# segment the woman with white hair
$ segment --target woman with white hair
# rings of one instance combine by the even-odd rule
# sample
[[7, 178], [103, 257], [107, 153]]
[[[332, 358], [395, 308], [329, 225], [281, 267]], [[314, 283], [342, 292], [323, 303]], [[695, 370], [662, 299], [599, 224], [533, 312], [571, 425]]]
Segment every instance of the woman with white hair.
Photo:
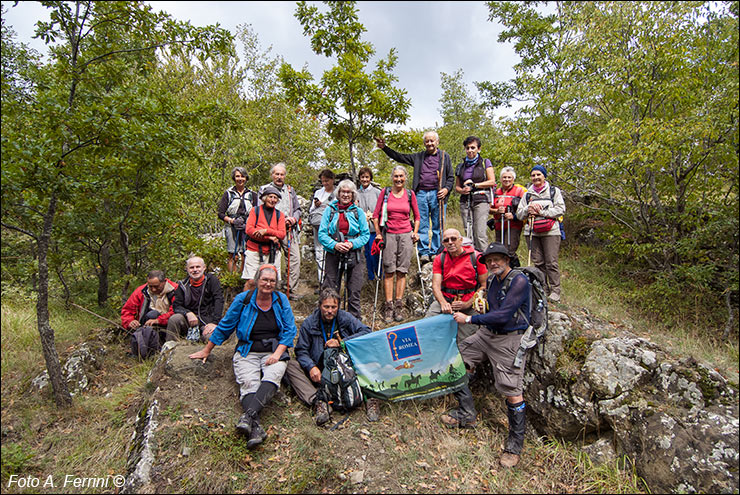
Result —
[[279, 389], [289, 359], [288, 348], [292, 347], [297, 330], [293, 313], [286, 295], [276, 290], [278, 269], [274, 265], [265, 264], [256, 269], [256, 290], [250, 290], [238, 294], [210, 337], [205, 347], [199, 351], [188, 356], [192, 359], [201, 359], [205, 362], [214, 346], [222, 344], [236, 331], [237, 343], [232, 360], [234, 375], [240, 389], [240, 402], [244, 411], [235, 427], [247, 437], [247, 448], [254, 448], [267, 438], [267, 434], [260, 424], [260, 413]]
[[498, 242], [506, 246], [509, 254], [512, 268], [521, 266], [516, 253], [520, 242], [520, 237], [524, 223], [516, 217], [516, 212], [519, 204], [527, 189], [515, 183], [516, 173], [513, 167], [508, 166], [501, 169], [500, 175], [501, 187], [495, 190], [494, 201], [494, 206], [490, 209], [494, 216], [487, 222], [495, 232], [494, 242]]
[[[322, 288], [331, 287], [338, 291], [345, 302], [348, 312], [361, 320], [360, 293], [365, 277], [365, 265], [362, 250], [369, 239], [369, 230], [366, 215], [356, 204], [357, 190], [355, 184], [350, 180], [342, 180], [337, 187], [337, 199], [328, 204], [323, 213], [318, 231], [318, 238], [326, 254], [324, 266], [325, 274]], [[343, 277], [345, 281], [346, 297], [340, 291]]]

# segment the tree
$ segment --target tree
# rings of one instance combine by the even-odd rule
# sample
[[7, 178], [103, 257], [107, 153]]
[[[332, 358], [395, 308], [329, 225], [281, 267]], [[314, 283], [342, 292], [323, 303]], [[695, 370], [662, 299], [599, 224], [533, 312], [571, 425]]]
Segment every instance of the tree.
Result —
[[554, 13], [545, 15], [536, 10], [536, 3], [489, 3], [490, 14], [506, 26], [499, 39], [512, 40], [523, 61], [516, 67], [517, 77], [507, 85], [488, 85], [490, 105], [500, 104], [512, 96], [533, 101], [520, 115], [520, 139], [527, 144], [532, 160], [544, 160], [559, 172], [562, 185], [579, 206], [605, 222], [602, 234], [613, 252], [625, 258], [651, 279], [652, 295], [643, 292], [641, 302], [650, 301], [661, 311], [685, 293], [699, 294], [714, 304], [716, 294], [737, 294], [738, 222], [738, 13], [737, 2], [716, 5], [710, 2], [556, 2]]
[[280, 78], [291, 102], [304, 105], [307, 111], [312, 115], [325, 117], [328, 134], [335, 140], [346, 140], [349, 151], [350, 170], [352, 177], [356, 179], [354, 148], [356, 143], [371, 140], [372, 136], [381, 131], [385, 123], [406, 123], [410, 101], [405, 97], [407, 91], [394, 87], [397, 77], [391, 73], [397, 62], [395, 50], [391, 49], [386, 58], [378, 61], [376, 68], [372, 73], [366, 73], [366, 67], [375, 52], [372, 44], [361, 40], [361, 36], [365, 29], [358, 19], [356, 2], [324, 1], [329, 7], [329, 12], [321, 14], [316, 6], [308, 6], [305, 1], [299, 1], [295, 15], [303, 27], [304, 35], [311, 36], [311, 45], [314, 52], [329, 57], [335, 56], [338, 64], [323, 74], [320, 85], [312, 82], [313, 78], [306, 68], [298, 72], [285, 62], [280, 69]]
[[43, 352], [57, 406], [67, 406], [72, 402], [61, 372], [54, 341], [54, 332], [49, 323], [49, 253], [55, 240], [55, 223], [65, 215], [73, 215], [78, 201], [106, 179], [110, 169], [133, 170], [148, 165], [162, 168], [187, 149], [183, 147], [182, 124], [199, 116], [179, 114], [165, 92], [142, 83], [157, 66], [157, 50], [166, 50], [172, 53], [187, 53], [204, 62], [212, 50], [231, 50], [231, 38], [229, 33], [215, 27], [195, 28], [186, 23], [177, 22], [139, 2], [42, 2], [50, 11], [50, 21], [37, 23], [37, 35], [50, 45], [50, 62], [37, 72], [31, 100], [5, 116], [6, 91], [3, 85], [2, 186], [2, 227], [28, 235], [34, 242], [38, 265], [37, 300], [37, 317]]

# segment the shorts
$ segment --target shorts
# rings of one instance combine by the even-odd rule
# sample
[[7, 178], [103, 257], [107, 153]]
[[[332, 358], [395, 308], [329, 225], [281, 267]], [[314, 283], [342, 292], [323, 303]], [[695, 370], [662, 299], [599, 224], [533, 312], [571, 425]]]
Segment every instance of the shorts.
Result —
[[256, 392], [262, 381], [267, 381], [273, 383], [279, 388], [283, 376], [287, 367], [287, 361], [279, 361], [271, 365], [266, 365], [265, 361], [273, 353], [267, 352], [249, 352], [245, 358], [239, 352], [235, 352], [232, 360], [234, 373], [237, 382], [240, 388], [240, 401], [246, 394]]
[[[245, 249], [246, 239], [246, 232], [242, 231], [237, 233], [235, 228], [230, 225], [225, 225], [224, 232], [225, 236], [227, 245], [227, 252], [231, 254], [240, 254], [244, 253]], [[239, 242], [237, 245], [236, 239], [237, 235], [239, 238]]]
[[[247, 250], [245, 253], [245, 261], [242, 273], [241, 278], [246, 280], [250, 280], [254, 279], [258, 269], [261, 265], [269, 263], [269, 254], [263, 254], [262, 257], [263, 261], [260, 263], [260, 254], [256, 251]], [[279, 249], [275, 256], [275, 262], [273, 263], [277, 270], [277, 274], [278, 280], [280, 280], [281, 262], [281, 253]]]
[[496, 389], [507, 398], [522, 395], [523, 391], [523, 376], [526, 363], [526, 353], [520, 368], [515, 368], [513, 364], [521, 341], [522, 335], [515, 332], [504, 335], [498, 335], [491, 333], [486, 327], [482, 327], [475, 334], [465, 339], [459, 346], [460, 353], [467, 368], [473, 368], [487, 357], [492, 366]]
[[387, 233], [384, 238], [385, 246], [382, 255], [383, 270], [387, 274], [398, 272], [405, 274], [408, 273], [412, 254], [414, 250], [410, 232], [406, 233], [398, 234]]

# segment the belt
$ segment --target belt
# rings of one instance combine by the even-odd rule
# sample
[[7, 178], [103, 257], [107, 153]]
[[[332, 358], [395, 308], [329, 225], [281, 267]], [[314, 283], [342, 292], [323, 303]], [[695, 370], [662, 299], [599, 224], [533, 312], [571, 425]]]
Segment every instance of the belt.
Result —
[[496, 335], [503, 335], [516, 334], [521, 335], [525, 333], [527, 329], [522, 329], [510, 331], [497, 330], [493, 330], [489, 328], [491, 327], [486, 327], [490, 332]]

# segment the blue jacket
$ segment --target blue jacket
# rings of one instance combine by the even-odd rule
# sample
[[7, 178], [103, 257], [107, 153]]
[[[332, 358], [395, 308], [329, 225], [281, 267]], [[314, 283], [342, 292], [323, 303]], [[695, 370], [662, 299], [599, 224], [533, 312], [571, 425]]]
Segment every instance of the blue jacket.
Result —
[[[253, 343], [249, 338], [258, 314], [258, 308], [256, 304], [257, 290], [239, 293], [235, 298], [225, 314], [216, 327], [209, 340], [216, 345], [222, 344], [236, 330], [239, 343], [236, 349], [242, 356], [246, 357]], [[272, 306], [274, 310], [277, 324], [279, 329], [278, 343], [291, 348], [297, 331], [292, 310], [287, 297], [283, 293], [276, 291], [272, 293]], [[245, 301], [246, 297], [251, 292], [250, 301]]]
[[[519, 330], [524, 330], [529, 326], [530, 286], [529, 278], [521, 272], [513, 276], [509, 289], [504, 295], [503, 288], [505, 280], [499, 280], [497, 276], [492, 276], [489, 280], [487, 295], [489, 309], [487, 313], [472, 316], [470, 323], [487, 326], [492, 332], [509, 332]], [[524, 318], [517, 312], [521, 306], [524, 310]]]
[[[345, 216], [349, 224], [348, 237], [351, 242], [354, 249], [361, 249], [369, 240], [369, 230], [366, 215], [354, 202], [348, 208]], [[333, 200], [324, 210], [318, 232], [319, 241], [324, 248], [331, 252], [335, 252], [334, 246], [338, 243], [332, 237], [337, 231], [337, 226], [339, 217], [338, 206], [338, 200]], [[352, 212], [354, 209], [357, 213], [357, 219]]]
[[298, 341], [295, 347], [296, 358], [303, 369], [308, 372], [320, 362], [325, 346], [325, 341], [331, 338], [332, 328], [337, 331], [344, 341], [370, 332], [370, 328], [363, 324], [351, 314], [343, 310], [338, 310], [332, 326], [323, 324], [323, 333], [319, 309], [317, 309], [303, 321], [300, 331]]

